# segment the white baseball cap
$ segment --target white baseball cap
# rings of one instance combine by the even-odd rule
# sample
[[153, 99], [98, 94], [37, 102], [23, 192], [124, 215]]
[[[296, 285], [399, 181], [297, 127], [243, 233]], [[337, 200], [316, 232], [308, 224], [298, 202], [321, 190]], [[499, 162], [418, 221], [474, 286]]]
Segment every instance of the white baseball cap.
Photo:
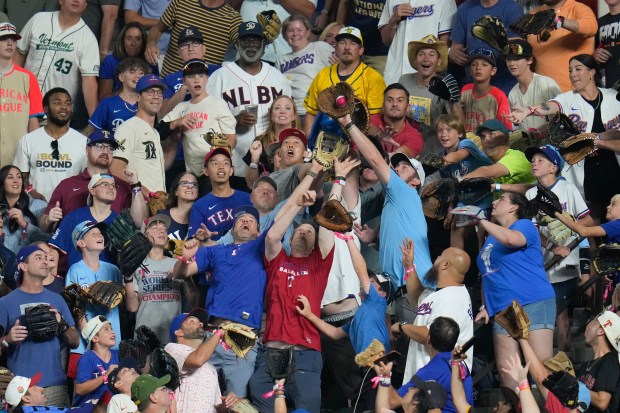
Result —
[[7, 403], [14, 407], [18, 405], [21, 401], [22, 397], [27, 393], [28, 389], [35, 386], [40, 380], [42, 376], [41, 372], [35, 374], [32, 378], [29, 378], [21, 376], [15, 376], [10, 382], [6, 388], [5, 399]]
[[89, 320], [86, 326], [81, 333], [83, 339], [87, 341], [87, 345], [86, 349], [89, 350], [91, 349], [92, 340], [95, 336], [105, 324], [112, 324], [104, 316], [100, 315], [94, 317]]
[[607, 337], [611, 344], [616, 350], [620, 352], [620, 317], [613, 312], [609, 311], [604, 311], [597, 319], [600, 324], [603, 328]]

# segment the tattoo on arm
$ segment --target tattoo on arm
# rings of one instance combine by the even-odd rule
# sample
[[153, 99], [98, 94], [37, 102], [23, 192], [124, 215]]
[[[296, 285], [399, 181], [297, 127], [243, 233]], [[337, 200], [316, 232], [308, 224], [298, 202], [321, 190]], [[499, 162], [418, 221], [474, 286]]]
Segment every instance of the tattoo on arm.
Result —
[[548, 111], [551, 109], [547, 103], [548, 102], [542, 102], [541, 105], [540, 105], [543, 110]]

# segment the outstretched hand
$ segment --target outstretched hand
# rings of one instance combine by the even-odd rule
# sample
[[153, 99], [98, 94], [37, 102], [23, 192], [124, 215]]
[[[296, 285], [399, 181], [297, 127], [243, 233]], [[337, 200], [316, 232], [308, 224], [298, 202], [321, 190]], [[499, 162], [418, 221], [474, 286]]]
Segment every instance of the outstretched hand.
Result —
[[414, 242], [410, 238], [406, 237], [402, 240], [402, 244], [403, 245], [399, 246], [402, 256], [401, 260], [404, 268], [411, 268], [414, 263]]

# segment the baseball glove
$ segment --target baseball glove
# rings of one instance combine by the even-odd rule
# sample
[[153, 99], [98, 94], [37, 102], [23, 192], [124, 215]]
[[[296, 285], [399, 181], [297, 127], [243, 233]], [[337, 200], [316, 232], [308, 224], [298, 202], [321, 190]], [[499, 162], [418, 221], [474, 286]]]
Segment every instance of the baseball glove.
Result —
[[455, 196], [457, 183], [456, 179], [452, 178], [443, 178], [432, 182], [426, 185], [421, 189], [420, 194], [424, 215], [432, 219], [441, 219], [445, 218], [449, 207]]
[[148, 269], [141, 264], [148, 255], [152, 247], [151, 242], [141, 233], [135, 233], [133, 237], [129, 240], [128, 240], [119, 253], [118, 261], [120, 264], [120, 269], [124, 277], [130, 277], [140, 266], [147, 273], [149, 273]]
[[140, 369], [145, 368], [147, 356], [150, 354], [146, 344], [142, 341], [134, 339], [128, 339], [122, 340], [119, 344], [119, 361], [126, 357], [130, 357], [134, 358], [137, 362]]
[[101, 281], [97, 281], [88, 287], [88, 293], [90, 297], [90, 302], [95, 305], [104, 307], [108, 309], [112, 309], [118, 306], [123, 301], [125, 294], [124, 286], [114, 282], [108, 281], [107, 282]]
[[516, 130], [509, 133], [509, 147], [512, 149], [523, 151], [524, 153], [527, 148], [540, 145], [540, 140], [535, 133], [531, 131], [520, 130]]
[[559, 151], [563, 158], [569, 165], [573, 165], [577, 163], [588, 156], [592, 155], [596, 150], [596, 140], [599, 139], [598, 134], [594, 133], [582, 133], [571, 137], [559, 144]]
[[255, 344], [257, 339], [256, 333], [249, 327], [242, 324], [229, 322], [226, 322], [219, 326], [224, 332], [224, 341], [229, 348], [239, 357], [245, 357], [251, 351]]
[[165, 247], [164, 246], [165, 251], [167, 251], [172, 254], [173, 258], [177, 258], [180, 256], [182, 256], [184, 244], [184, 240], [173, 239], [169, 239]]
[[54, 312], [50, 311], [51, 307], [47, 304], [39, 304], [26, 308], [25, 313], [26, 325], [30, 336], [36, 341], [42, 342], [50, 340], [58, 335], [59, 325]]
[[7, 389], [8, 385], [13, 378], [14, 376], [10, 370], [8, 368], [0, 366], [0, 399], [4, 399], [5, 397], [6, 387]]
[[453, 215], [461, 216], [469, 218], [471, 222], [475, 223], [480, 220], [487, 218], [485, 211], [481, 208], [476, 206], [470, 205], [465, 205], [467, 206], [462, 206], [454, 208], [449, 212]]
[[176, 360], [162, 348], [155, 349], [151, 355], [149, 375], [150, 374], [155, 377], [160, 378], [168, 374], [171, 376], [171, 381], [165, 386], [175, 390], [180, 386], [180, 380], [179, 369]]
[[258, 23], [260, 23], [263, 28], [263, 35], [269, 42], [273, 42], [279, 35], [281, 31], [282, 24], [280, 18], [274, 10], [267, 10], [259, 13], [256, 16]]
[[445, 162], [444, 158], [437, 154], [429, 152], [422, 154], [417, 156], [416, 158], [422, 165], [432, 167], [432, 168], [439, 169], [445, 165]]
[[[576, 234], [569, 228], [565, 225], [559, 220], [551, 217], [547, 215], [543, 216], [540, 216], [538, 221], [541, 226], [546, 226], [548, 239], [555, 245], [565, 245], [567, 240]], [[574, 221], [574, 217], [566, 212], [561, 213]]]
[[555, 395], [561, 404], [571, 409], [577, 408], [579, 388], [578, 380], [565, 371], [559, 371], [554, 373], [553, 373], [543, 380], [543, 386]]
[[85, 318], [84, 309], [89, 302], [91, 298], [87, 291], [83, 290], [77, 283], [73, 283], [68, 286], [64, 288], [61, 295], [62, 295], [70, 310], [76, 324], [83, 318]]
[[366, 349], [361, 352], [355, 356], [355, 362], [358, 366], [363, 367], [373, 367], [376, 360], [382, 357], [385, 353], [385, 348], [383, 344], [377, 339], [373, 339]]
[[473, 36], [485, 42], [493, 48], [502, 52], [508, 43], [506, 29], [501, 19], [497, 17], [488, 15], [484, 15], [477, 20], [473, 25], [471, 29]]
[[476, 178], [464, 179], [458, 183], [457, 196], [460, 202], [466, 205], [475, 205], [481, 201], [491, 193], [494, 185], [494, 179], [487, 177], [480, 177]]
[[515, 299], [508, 307], [495, 315], [495, 321], [501, 326], [515, 339], [521, 339], [519, 338], [529, 339], [530, 331], [530, 322], [526, 313]]
[[532, 201], [538, 210], [542, 212], [548, 216], [554, 218], [556, 212], [562, 213], [562, 207], [558, 197], [552, 190], [541, 185], [537, 183], [537, 195]]
[[565, 115], [558, 112], [549, 122], [547, 130], [548, 135], [547, 142], [557, 147], [564, 141], [572, 136], [580, 134], [581, 130]]
[[355, 109], [355, 98], [353, 89], [347, 82], [340, 82], [322, 91], [317, 98], [317, 105], [320, 111], [335, 119], [341, 118], [347, 114], [352, 114]]
[[252, 405], [250, 401], [244, 398], [239, 398], [237, 402], [227, 410], [230, 412], [235, 413], [259, 413], [259, 410], [258, 410]]
[[620, 244], [614, 243], [610, 244], [603, 244], [597, 248], [597, 249], [593, 263], [595, 269], [597, 273], [606, 275], [620, 270]]
[[212, 148], [217, 147], [221, 147], [226, 148], [230, 152], [233, 150], [229, 141], [223, 134], [212, 129], [210, 131], [202, 135], [203, 138]]
[[[361, 131], [366, 134], [370, 125], [370, 114], [368, 110], [367, 103], [357, 97], [354, 97], [355, 106], [354, 111], [351, 115], [352, 121], [357, 127]], [[347, 131], [343, 128], [345, 127], [341, 125], [345, 133], [348, 135]]]
[[294, 373], [296, 366], [295, 354], [293, 346], [289, 346], [283, 349], [269, 348], [265, 348], [265, 360], [269, 374], [274, 380], [287, 379]]
[[353, 218], [347, 209], [336, 199], [330, 199], [321, 209], [315, 217], [316, 222], [321, 226], [329, 230], [336, 232], [345, 233], [351, 231], [353, 224]]
[[145, 325], [140, 325], [142, 326], [137, 327], [135, 331], [136, 335], [136, 339], [141, 341], [145, 343], [147, 347], [148, 353], [152, 352], [157, 348], [161, 347], [161, 342], [158, 336], [149, 327]]
[[526, 14], [522, 16], [509, 25], [510, 29], [524, 37], [529, 34], [538, 36], [538, 40], [543, 42], [548, 40], [550, 36], [550, 31], [556, 29], [556, 22], [555, 24], [556, 15], [554, 9], [550, 9], [546, 10], [542, 10], [533, 14]]
[[543, 363], [546, 369], [552, 372], [564, 371], [568, 373], [573, 377], [576, 377], [574, 369], [571, 361], [568, 357], [563, 351], [559, 351], [556, 355], [544, 361]]
[[156, 215], [159, 211], [164, 210], [168, 208], [168, 194], [164, 191], [153, 192], [149, 193], [147, 204], [148, 203], [151, 216]]
[[342, 160], [348, 154], [349, 148], [349, 143], [344, 139], [337, 135], [322, 131], [320, 131], [313, 151], [313, 158], [325, 168], [331, 168], [333, 165], [334, 159]]
[[429, 92], [443, 100], [450, 102], [458, 102], [460, 99], [460, 89], [458, 83], [454, 77], [450, 74], [446, 74], [445, 76], [434, 76], [430, 81], [428, 87]]

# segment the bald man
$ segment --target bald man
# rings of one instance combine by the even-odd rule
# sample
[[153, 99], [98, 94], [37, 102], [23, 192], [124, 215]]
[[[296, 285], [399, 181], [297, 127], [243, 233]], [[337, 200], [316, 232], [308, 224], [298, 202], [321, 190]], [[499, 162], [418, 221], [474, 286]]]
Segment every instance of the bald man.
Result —
[[[471, 300], [463, 281], [470, 265], [470, 259], [466, 252], [458, 248], [448, 248], [436, 259], [432, 267], [424, 276], [426, 285], [437, 285], [436, 291], [423, 288], [413, 265], [406, 282], [409, 299], [412, 304], [418, 303], [414, 324], [403, 322], [392, 325], [392, 332], [398, 334], [405, 334], [410, 340], [404, 379], [409, 380], [418, 370], [429, 362], [431, 358], [427, 350], [430, 324], [438, 317], [449, 317], [458, 323], [460, 331], [457, 343], [462, 345], [473, 336], [473, 317]], [[471, 372], [473, 357], [473, 347], [468, 350], [466, 362]], [[409, 245], [412, 251], [413, 246], [410, 240], [404, 240], [403, 245]]]

